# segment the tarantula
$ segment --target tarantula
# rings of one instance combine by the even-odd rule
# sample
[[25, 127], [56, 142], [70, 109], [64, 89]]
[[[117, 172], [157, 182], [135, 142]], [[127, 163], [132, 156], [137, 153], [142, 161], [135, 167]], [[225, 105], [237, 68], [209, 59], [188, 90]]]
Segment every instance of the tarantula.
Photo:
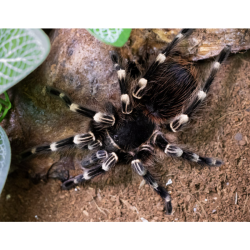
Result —
[[117, 72], [121, 93], [121, 105], [119, 109], [110, 102], [106, 104], [106, 112], [100, 112], [91, 110], [73, 102], [66, 94], [52, 87], [46, 87], [49, 93], [62, 99], [70, 110], [90, 118], [89, 132], [77, 135], [43, 146], [37, 146], [21, 154], [23, 158], [42, 152], [57, 151], [66, 147], [87, 148], [94, 151], [92, 155], [82, 161], [83, 173], [67, 180], [61, 184], [63, 189], [69, 189], [78, 184], [91, 179], [110, 170], [117, 162], [130, 163], [134, 171], [139, 175], [160, 195], [164, 202], [167, 215], [172, 213], [171, 196], [164, 187], [159, 185], [149, 170], [153, 163], [157, 153], [156, 148], [170, 156], [180, 158], [203, 165], [214, 166], [220, 166], [223, 161], [212, 158], [199, 156], [199, 155], [169, 142], [166, 137], [161, 131], [162, 126], [166, 128], [171, 132], [177, 132], [188, 123], [191, 117], [206, 97], [210, 87], [222, 63], [231, 52], [230, 46], [225, 46], [220, 53], [213, 65], [203, 87], [199, 87], [195, 68], [187, 61], [175, 58], [176, 46], [184, 39], [193, 32], [193, 29], [182, 29], [169, 45], [159, 54], [149, 68], [143, 73], [133, 61], [123, 67], [121, 59], [116, 52], [111, 52], [111, 59]]

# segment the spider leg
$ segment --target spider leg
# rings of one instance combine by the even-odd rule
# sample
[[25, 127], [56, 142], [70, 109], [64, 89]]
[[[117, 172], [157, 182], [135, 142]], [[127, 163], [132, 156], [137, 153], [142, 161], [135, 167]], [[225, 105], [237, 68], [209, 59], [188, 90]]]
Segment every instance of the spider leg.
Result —
[[145, 93], [146, 85], [147, 87], [148, 80], [147, 80], [149, 76], [153, 75], [155, 71], [160, 64], [164, 63], [166, 59], [174, 50], [174, 49], [177, 45], [180, 42], [188, 36], [193, 32], [193, 29], [182, 29], [181, 31], [173, 40], [156, 58], [156, 59], [149, 68], [143, 77], [138, 81], [137, 85], [134, 90], [132, 94], [136, 99], [141, 99]]
[[98, 162], [103, 160], [103, 159], [107, 158], [108, 154], [107, 151], [103, 150], [100, 150], [94, 153], [89, 157], [83, 160], [81, 164], [83, 168]]
[[51, 94], [56, 96], [62, 99], [68, 108], [72, 111], [87, 117], [91, 118], [96, 122], [100, 124], [104, 127], [106, 127], [113, 126], [115, 122], [115, 119], [113, 115], [111, 115], [99, 112], [94, 111], [81, 106], [81, 105], [75, 103], [71, 101], [70, 97], [61, 91], [52, 87], [47, 86], [47, 91]]
[[220, 160], [208, 157], [204, 157], [197, 155], [197, 154], [173, 144], [170, 144], [162, 133], [158, 132], [157, 134], [156, 132], [152, 139], [152, 143], [158, 147], [166, 154], [173, 157], [180, 157], [183, 159], [193, 162], [195, 162], [201, 165], [215, 166], [219, 166], [223, 164], [224, 163]]
[[53, 152], [58, 151], [66, 147], [77, 147], [82, 148], [86, 146], [91, 150], [95, 149], [101, 146], [102, 144], [98, 139], [96, 142], [94, 134], [91, 132], [89, 132], [85, 134], [78, 134], [74, 136], [60, 140], [61, 141], [54, 142], [48, 145], [45, 145], [34, 147], [22, 153], [21, 154], [21, 159], [24, 159], [30, 156], [35, 154], [49, 152]]
[[91, 179], [110, 170], [113, 166], [114, 167], [118, 160], [118, 156], [113, 152], [109, 154], [108, 154], [102, 164], [98, 164], [97, 166], [92, 167], [88, 169], [84, 169], [84, 170], [83, 174], [81, 174], [72, 178], [71, 178], [66, 181], [62, 183], [62, 189], [67, 190], [73, 187], [78, 184]]
[[125, 69], [123, 69], [119, 63], [119, 57], [117, 53], [113, 51], [111, 53], [111, 59], [117, 72], [118, 78], [119, 83], [121, 92], [121, 96], [122, 112], [125, 114], [130, 114], [133, 110], [132, 102], [131, 101], [127, 88], [127, 78]]
[[194, 112], [201, 103], [206, 97], [210, 87], [214, 79], [216, 74], [221, 66], [222, 62], [226, 60], [231, 51], [231, 47], [227, 45], [220, 53], [216, 59], [211, 70], [209, 75], [202, 90], [200, 90], [191, 102], [189, 106], [184, 110], [183, 114], [179, 115], [171, 122], [169, 126], [170, 128], [173, 132], [177, 132], [181, 127], [189, 121], [189, 119]]
[[153, 177], [151, 173], [146, 169], [143, 163], [144, 162], [153, 154], [152, 147], [148, 145], [144, 145], [138, 153], [134, 156], [134, 160], [131, 163], [132, 169], [139, 175], [153, 188], [156, 193], [160, 195], [163, 200], [165, 204], [166, 211], [167, 215], [172, 213], [171, 196], [170, 195], [165, 188], [159, 185]]

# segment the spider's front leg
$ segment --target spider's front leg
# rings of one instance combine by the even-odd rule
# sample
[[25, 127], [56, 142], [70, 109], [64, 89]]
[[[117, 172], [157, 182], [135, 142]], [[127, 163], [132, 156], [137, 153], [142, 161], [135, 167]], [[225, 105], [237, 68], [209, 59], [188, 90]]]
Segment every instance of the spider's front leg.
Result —
[[104, 160], [103, 161], [103, 162], [98, 164], [95, 166], [88, 169], [84, 169], [84, 173], [74, 177], [73, 177], [62, 183], [62, 189], [67, 190], [68, 190], [77, 185], [87, 180], [89, 180], [93, 178], [110, 170], [118, 162], [118, 158], [117, 154], [113, 152], [109, 154], [104, 150], [100, 150], [91, 156], [92, 162], [89, 164], [100, 161]]
[[51, 94], [58, 97], [63, 100], [67, 107], [72, 111], [87, 117], [92, 118], [95, 122], [99, 124], [104, 128], [106, 128], [114, 125], [115, 123], [115, 119], [113, 115], [107, 114], [101, 112], [97, 112], [84, 107], [71, 101], [71, 98], [63, 92], [59, 90], [52, 87], [47, 86], [47, 91]]
[[117, 71], [118, 79], [120, 87], [121, 93], [121, 98], [122, 112], [125, 114], [129, 114], [133, 111], [133, 107], [131, 99], [129, 95], [127, 83], [127, 74], [126, 70], [122, 68], [119, 61], [119, 57], [116, 52], [112, 51], [111, 54], [111, 59], [114, 65], [115, 70]]
[[201, 165], [215, 166], [219, 166], [223, 164], [224, 163], [220, 160], [208, 157], [204, 157], [197, 155], [197, 154], [173, 144], [170, 144], [165, 137], [161, 132], [155, 132], [155, 133], [152, 138], [152, 143], [158, 147], [166, 154], [173, 157], [179, 157], [185, 160], [192, 161], [190, 162], [195, 162]]
[[133, 169], [138, 175], [142, 176], [145, 181], [153, 188], [156, 193], [160, 195], [163, 200], [165, 204], [166, 213], [169, 215], [172, 213], [171, 197], [170, 195], [165, 188], [159, 185], [153, 177], [151, 173], [145, 168], [144, 164], [153, 154], [153, 148], [149, 145], [143, 145], [138, 153], [134, 156], [134, 160], [130, 163]]

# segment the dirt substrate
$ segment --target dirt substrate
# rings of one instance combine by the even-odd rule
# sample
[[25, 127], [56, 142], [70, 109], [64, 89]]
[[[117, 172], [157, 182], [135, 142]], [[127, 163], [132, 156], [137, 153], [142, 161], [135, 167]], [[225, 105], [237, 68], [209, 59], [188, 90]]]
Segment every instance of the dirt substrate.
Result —
[[170, 217], [164, 214], [162, 201], [158, 195], [146, 185], [139, 188], [142, 180], [134, 175], [129, 166], [121, 166], [121, 172], [114, 169], [112, 175], [99, 183], [91, 182], [70, 191], [61, 191], [60, 186], [60, 181], [51, 179], [42, 181], [34, 184], [21, 169], [16, 171], [9, 176], [0, 199], [0, 221], [140, 221], [144, 219], [150, 221], [250, 221], [250, 168], [249, 163], [250, 155], [249, 151], [250, 135], [250, 51], [230, 56], [227, 63], [222, 67], [218, 76], [214, 82], [208, 102], [198, 116], [197, 121], [192, 122], [190, 127], [179, 134], [179, 143], [184, 144], [201, 155], [213, 156], [224, 160], [224, 165], [219, 168], [208, 168], [166, 157], [161, 163], [156, 165], [156, 169], [160, 176], [160, 182], [165, 185], [170, 178], [173, 183], [167, 186], [171, 192], [173, 209], [173, 213]]

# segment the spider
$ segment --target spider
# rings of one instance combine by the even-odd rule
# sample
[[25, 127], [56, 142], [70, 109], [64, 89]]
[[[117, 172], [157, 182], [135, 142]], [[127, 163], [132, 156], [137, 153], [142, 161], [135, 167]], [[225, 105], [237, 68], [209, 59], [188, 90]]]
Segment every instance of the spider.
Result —
[[134, 61], [126, 64], [116, 52], [111, 52], [111, 59], [117, 72], [121, 95], [119, 108], [110, 102], [106, 102], [105, 112], [95, 111], [75, 103], [63, 92], [52, 87], [47, 87], [48, 92], [64, 101], [70, 110], [91, 119], [87, 133], [77, 135], [58, 141], [54, 142], [49, 145], [38, 146], [22, 153], [22, 159], [38, 153], [58, 151], [66, 147], [74, 147], [92, 150], [93, 154], [82, 160], [83, 174], [70, 178], [62, 183], [62, 188], [67, 190], [81, 183], [91, 179], [108, 171], [118, 163], [131, 164], [132, 169], [147, 182], [163, 200], [165, 207], [166, 214], [172, 214], [171, 197], [167, 190], [157, 182], [150, 171], [159, 150], [172, 157], [180, 158], [203, 165], [214, 166], [220, 166], [222, 161], [214, 158], [204, 157], [169, 142], [166, 136], [161, 132], [162, 126], [175, 133], [188, 124], [189, 120], [206, 97], [210, 87], [222, 63], [229, 56], [231, 49], [229, 45], [225, 46], [217, 57], [203, 86], [198, 85], [196, 69], [187, 61], [175, 57], [177, 45], [192, 33], [194, 29], [182, 29], [179, 33], [157, 57], [147, 70], [141, 70]]

